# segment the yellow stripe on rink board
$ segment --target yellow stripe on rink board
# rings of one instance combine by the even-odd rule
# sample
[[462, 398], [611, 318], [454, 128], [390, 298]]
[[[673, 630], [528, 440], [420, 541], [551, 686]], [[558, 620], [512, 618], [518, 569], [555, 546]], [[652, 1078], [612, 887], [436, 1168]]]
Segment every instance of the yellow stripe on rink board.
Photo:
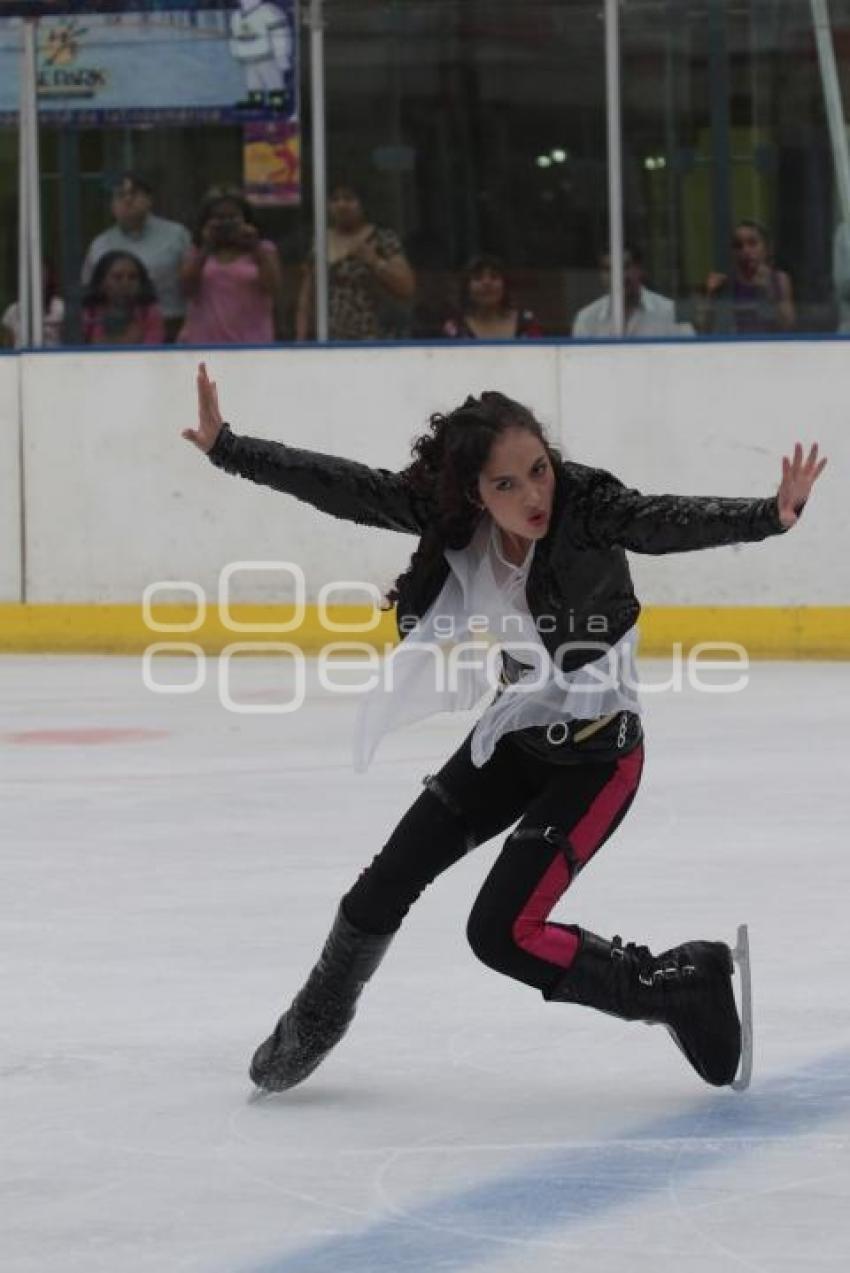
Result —
[[[325, 613], [327, 623], [320, 622], [319, 607], [307, 605], [297, 625], [292, 627], [297, 617], [293, 605], [233, 604], [227, 613], [228, 627], [218, 606], [210, 606], [200, 615], [196, 605], [156, 605], [151, 612], [149, 625], [139, 604], [0, 604], [0, 652], [109, 653], [139, 653], [157, 643], [200, 646], [207, 654], [214, 654], [234, 643], [256, 644], [287, 643], [312, 654], [333, 641], [364, 642], [378, 647], [398, 640], [393, 614], [389, 612], [377, 614], [370, 606], [328, 606]], [[329, 624], [339, 625], [340, 631], [329, 630]]]
[[[291, 644], [311, 654], [334, 642], [356, 642], [382, 647], [397, 640], [392, 613], [375, 614], [368, 606], [329, 606], [325, 618], [342, 630], [329, 632], [316, 606], [307, 606], [299, 626], [289, 631], [272, 631], [263, 625], [286, 626], [295, 618], [294, 607], [253, 604], [234, 605], [229, 618], [240, 630], [226, 626], [213, 606], [201, 617], [194, 606], [157, 606], [151, 616], [155, 623], [170, 630], [161, 632], [146, 625], [141, 606], [125, 604], [0, 604], [0, 651], [8, 653], [138, 653], [155, 643], [199, 646], [211, 655], [236, 642], [265, 648], [269, 643]], [[677, 642], [685, 653], [701, 642], [736, 642], [745, 648], [751, 658], [794, 659], [850, 659], [850, 606], [846, 607], [647, 607], [641, 619], [641, 655], [669, 656]], [[719, 653], [705, 649], [706, 658]]]
[[[850, 606], [844, 607], [647, 607], [640, 621], [641, 639], [639, 653], [646, 656], [665, 656], [671, 653], [676, 643], [680, 643], [685, 654], [702, 642], [727, 642], [740, 644], [753, 659], [850, 659]], [[712, 651], [707, 648], [704, 657], [712, 657]]]

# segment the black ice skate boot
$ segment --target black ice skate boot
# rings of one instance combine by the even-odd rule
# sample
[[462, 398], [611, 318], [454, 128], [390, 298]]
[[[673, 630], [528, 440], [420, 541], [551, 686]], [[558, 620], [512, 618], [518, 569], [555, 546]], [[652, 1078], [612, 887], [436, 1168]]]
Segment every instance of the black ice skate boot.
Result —
[[355, 1014], [356, 1004], [363, 987], [378, 967], [394, 934], [375, 935], [362, 932], [349, 921], [340, 907], [319, 958], [304, 985], [279, 1021], [273, 1033], [254, 1053], [249, 1076], [258, 1087], [275, 1092], [294, 1087], [308, 1077], [345, 1034]]
[[582, 1003], [623, 1019], [664, 1024], [694, 1069], [708, 1083], [720, 1087], [734, 1082], [741, 1058], [742, 1042], [741, 1026], [732, 986], [733, 959], [729, 947], [719, 942], [698, 941], [686, 943], [654, 957], [648, 948], [625, 944], [617, 936], [610, 942], [578, 928], [580, 947], [571, 966], [546, 997], [551, 1000]]

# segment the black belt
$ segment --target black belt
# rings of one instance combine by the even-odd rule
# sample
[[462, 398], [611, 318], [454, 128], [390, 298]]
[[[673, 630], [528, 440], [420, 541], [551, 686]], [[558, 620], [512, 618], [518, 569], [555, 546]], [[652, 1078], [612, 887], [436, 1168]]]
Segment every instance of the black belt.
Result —
[[604, 763], [622, 758], [636, 748], [644, 740], [640, 714], [628, 711], [621, 711], [597, 720], [582, 720], [558, 721], [546, 726], [525, 727], [508, 735], [520, 749], [551, 763], [567, 765], [589, 762]]
[[[635, 749], [644, 740], [640, 714], [626, 710], [622, 710], [599, 718], [555, 721], [546, 726], [530, 726], [511, 732], [508, 736], [523, 750], [551, 763], [569, 765], [591, 761], [601, 763], [618, 759]], [[528, 669], [503, 650], [499, 696], [508, 685], [516, 683]]]

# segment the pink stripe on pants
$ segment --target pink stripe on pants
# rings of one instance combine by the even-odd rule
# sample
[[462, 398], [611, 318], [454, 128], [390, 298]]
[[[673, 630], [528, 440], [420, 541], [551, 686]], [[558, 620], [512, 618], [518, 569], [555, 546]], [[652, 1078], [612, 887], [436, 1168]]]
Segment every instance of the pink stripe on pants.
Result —
[[[512, 933], [516, 944], [526, 952], [549, 963], [566, 968], [573, 962], [579, 940], [574, 933], [559, 925], [546, 923], [547, 918], [571, 883], [570, 868], [565, 854], [559, 849], [513, 924]], [[578, 863], [583, 866], [605, 839], [618, 815], [633, 795], [639, 781], [643, 760], [643, 749], [641, 745], [618, 763], [615, 773], [600, 791], [569, 835], [570, 845]]]

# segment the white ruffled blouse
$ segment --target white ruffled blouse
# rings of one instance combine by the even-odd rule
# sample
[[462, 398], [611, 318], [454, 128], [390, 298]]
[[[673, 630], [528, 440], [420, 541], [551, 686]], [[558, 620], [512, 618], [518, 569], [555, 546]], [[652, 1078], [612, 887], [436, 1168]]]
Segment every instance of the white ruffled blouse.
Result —
[[451, 570], [437, 599], [418, 623], [384, 661], [380, 682], [361, 699], [355, 727], [354, 764], [358, 772], [366, 770], [382, 737], [390, 731], [441, 711], [453, 712], [472, 709], [486, 693], [499, 689], [503, 650], [526, 668], [515, 683], [504, 685], [474, 727], [471, 743], [473, 765], [484, 766], [503, 734], [531, 726], [545, 726], [597, 719], [622, 710], [639, 711], [635, 658], [638, 636], [634, 627], [595, 660], [568, 674], [557, 669], [542, 641], [527, 604], [525, 590], [535, 546], [533, 541], [523, 562], [515, 566], [503, 555], [499, 530], [492, 518], [484, 517], [466, 549], [444, 551]]

